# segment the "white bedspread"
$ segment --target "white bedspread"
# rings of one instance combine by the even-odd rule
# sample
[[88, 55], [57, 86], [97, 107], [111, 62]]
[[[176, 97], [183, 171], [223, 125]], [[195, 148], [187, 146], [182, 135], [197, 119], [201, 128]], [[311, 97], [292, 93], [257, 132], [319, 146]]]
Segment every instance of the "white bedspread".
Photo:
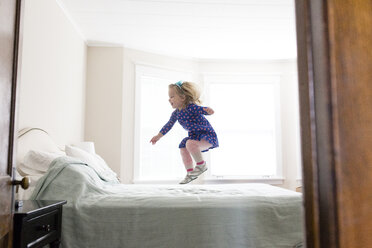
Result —
[[63, 158], [59, 158], [53, 162], [48, 172], [38, 183], [32, 197], [34, 199], [54, 200], [59, 199], [68, 201], [63, 210], [62, 247], [74, 248], [93, 247], [102, 248], [106, 247], [161, 248], [202, 248], [207, 247], [220, 248], [235, 247], [270, 248], [293, 247], [302, 242], [302, 203], [301, 194], [273, 186], [262, 184], [199, 185], [126, 185], [102, 181], [92, 169], [85, 165]]

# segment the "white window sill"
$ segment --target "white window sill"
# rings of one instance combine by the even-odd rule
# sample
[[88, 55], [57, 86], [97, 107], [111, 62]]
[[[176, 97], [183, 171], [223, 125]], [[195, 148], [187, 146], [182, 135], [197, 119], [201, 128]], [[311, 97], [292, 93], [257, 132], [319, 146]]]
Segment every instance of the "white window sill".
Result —
[[284, 183], [284, 178], [251, 178], [247, 179], [239, 178], [241, 179], [233, 178], [219, 178], [213, 179], [209, 178], [203, 180], [204, 184], [222, 184], [227, 183], [225, 184], [240, 183], [264, 183], [269, 184], [280, 185]]
[[178, 180], [133, 180], [132, 184], [178, 184], [182, 179]]
[[[196, 180], [191, 184], [228, 184], [249, 183], [262, 183], [274, 185], [282, 185], [284, 182], [284, 178], [266, 178], [246, 179], [220, 178], [218, 179], [202, 179]], [[181, 179], [179, 180], [133, 180], [133, 184], [178, 184]]]

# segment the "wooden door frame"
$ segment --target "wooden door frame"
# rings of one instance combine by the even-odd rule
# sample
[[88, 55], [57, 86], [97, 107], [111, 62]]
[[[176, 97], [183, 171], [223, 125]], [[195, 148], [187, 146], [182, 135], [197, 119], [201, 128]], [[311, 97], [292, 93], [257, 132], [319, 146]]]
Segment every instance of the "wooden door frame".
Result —
[[372, 91], [371, 52], [372, 32], [369, 26], [372, 20], [372, 0], [353, 1], [349, 0], [295, 0], [296, 12], [300, 110], [302, 153], [302, 162], [304, 193], [306, 244], [308, 248], [365, 247], [371, 244], [371, 225], [372, 213], [369, 209], [372, 204], [371, 190], [372, 186], [371, 173], [372, 153], [370, 149], [372, 145], [372, 129], [370, 125], [372, 118]]
[[16, 144], [17, 142], [15, 134], [17, 131], [17, 103], [18, 99], [17, 99], [19, 87], [18, 86], [21, 80], [20, 76], [21, 64], [21, 56], [23, 36], [22, 37], [23, 31], [23, 24], [24, 4], [24, 0], [17, 0], [16, 13], [15, 34], [14, 49], [13, 54], [14, 58], [13, 65], [12, 91], [11, 102], [11, 114], [10, 125], [9, 150], [8, 154], [9, 158], [9, 167], [11, 171], [7, 171], [14, 179], [13, 170], [16, 168], [14, 163], [15, 159]]
[[[15, 23], [14, 34], [13, 67], [12, 85], [11, 94], [10, 126], [9, 129], [9, 146], [8, 155], [9, 159], [8, 164], [8, 172], [11, 177], [11, 181], [15, 180], [15, 175], [14, 173], [16, 168], [15, 164], [16, 150], [17, 139], [16, 134], [18, 126], [17, 114], [18, 102], [19, 88], [18, 86], [21, 80], [20, 76], [21, 66], [22, 50], [23, 38], [23, 30], [24, 4], [25, 6], [24, 0], [16, 0], [16, 14]], [[13, 227], [12, 227], [9, 247], [13, 247]], [[13, 188], [12, 198], [13, 207], [14, 205], [15, 198], [14, 191], [14, 185]], [[14, 210], [12, 208], [12, 225], [13, 223], [13, 214]]]
[[328, 41], [329, 34], [326, 26], [327, 22], [326, 1], [318, 0], [295, 0], [296, 6], [296, 17], [297, 33], [299, 86], [302, 158], [302, 163], [305, 213], [306, 239], [306, 247], [325, 247], [329, 248], [338, 247], [338, 240], [336, 210], [337, 205], [335, 187], [335, 169], [334, 139], [332, 129], [333, 125], [332, 114], [332, 90], [330, 80], [330, 63]]
[[[12, 53], [13, 57], [12, 73], [10, 94], [9, 115], [9, 126], [8, 149], [7, 174], [11, 177], [7, 183], [10, 188], [12, 183], [14, 179], [14, 173], [15, 166], [14, 164], [16, 141], [15, 133], [17, 128], [17, 101], [18, 89], [17, 85], [20, 81], [19, 74], [20, 76], [21, 53], [23, 21], [24, 4], [23, 0], [15, 0], [15, 9], [14, 38], [13, 49]], [[6, 236], [0, 238], [0, 247], [12, 247], [13, 235], [13, 229], [12, 227], [13, 223], [14, 201], [14, 185], [11, 190], [10, 209], [11, 210], [10, 231]]]

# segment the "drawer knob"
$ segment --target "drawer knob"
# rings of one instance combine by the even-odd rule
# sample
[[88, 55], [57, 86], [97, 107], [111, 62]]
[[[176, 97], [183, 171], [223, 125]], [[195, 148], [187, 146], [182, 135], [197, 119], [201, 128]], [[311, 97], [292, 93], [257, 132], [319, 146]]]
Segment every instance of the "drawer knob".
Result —
[[41, 229], [48, 232], [52, 229], [51, 228], [49, 224], [45, 225], [42, 225], [42, 228]]

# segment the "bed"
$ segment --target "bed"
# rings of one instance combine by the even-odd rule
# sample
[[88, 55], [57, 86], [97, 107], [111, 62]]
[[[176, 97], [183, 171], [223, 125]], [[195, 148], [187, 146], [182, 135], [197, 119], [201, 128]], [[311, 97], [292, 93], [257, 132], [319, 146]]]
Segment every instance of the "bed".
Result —
[[113, 174], [104, 173], [81, 159], [68, 155], [57, 146], [43, 130], [33, 129], [18, 139], [17, 165], [21, 163], [19, 173], [25, 175], [25, 168], [33, 166], [25, 164], [27, 154], [37, 148], [56, 154], [49, 163], [37, 176], [30, 193], [22, 194], [22, 198], [45, 200], [68, 200], [63, 209], [62, 232], [62, 247], [70, 248], [95, 247], [157, 247], [161, 248], [206, 247], [246, 247], [261, 248], [302, 247], [303, 232], [302, 227], [302, 198], [300, 193], [264, 184], [185, 185], [143, 185], [121, 184]]

